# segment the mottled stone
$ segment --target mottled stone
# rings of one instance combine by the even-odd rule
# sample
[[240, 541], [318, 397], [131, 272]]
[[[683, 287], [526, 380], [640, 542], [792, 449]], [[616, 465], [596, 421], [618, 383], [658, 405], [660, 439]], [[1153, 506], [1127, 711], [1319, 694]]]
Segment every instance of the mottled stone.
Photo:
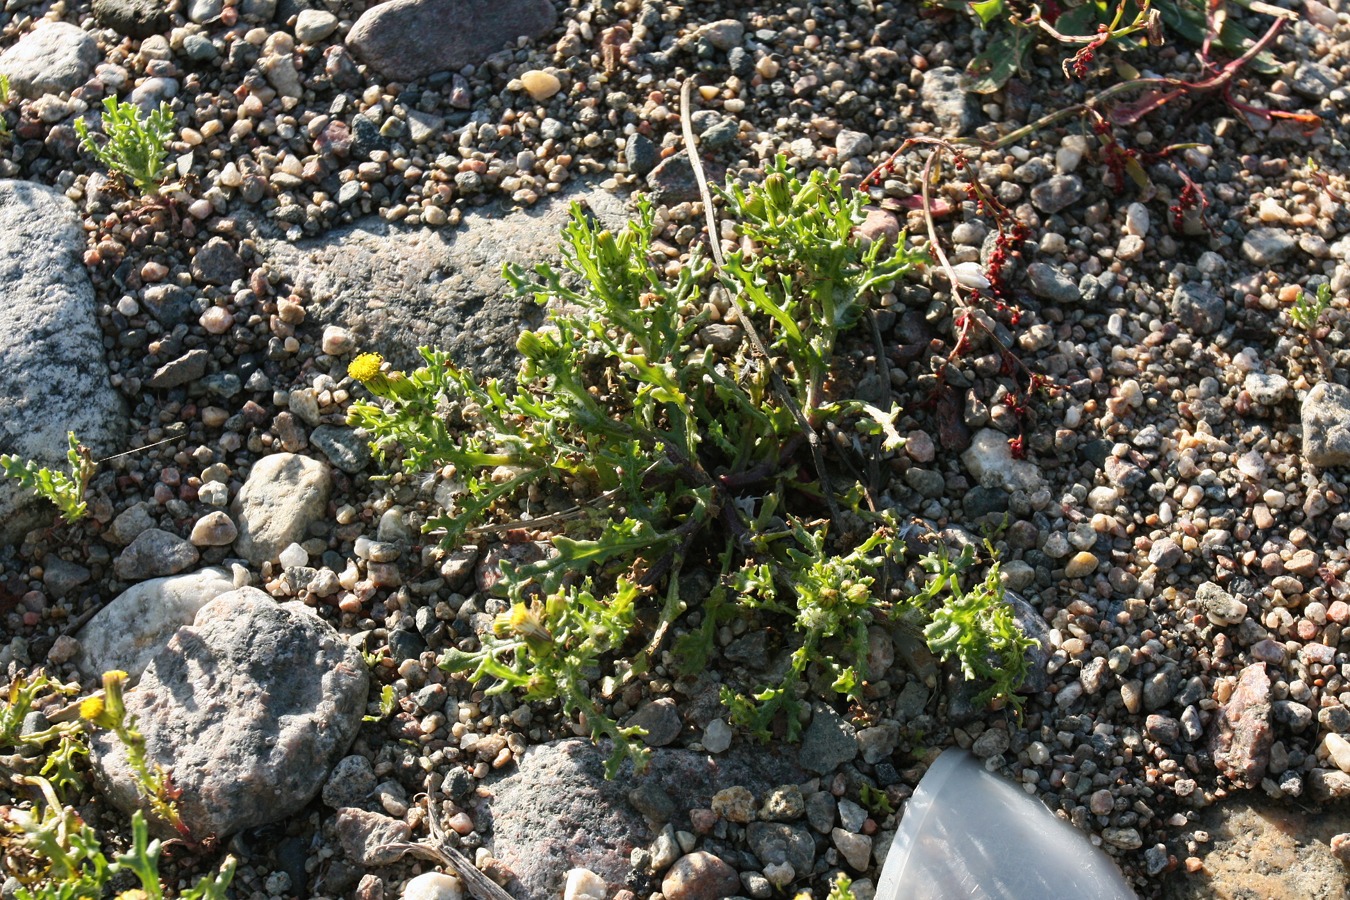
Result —
[[1270, 681], [1265, 663], [1257, 662], [1245, 667], [1240, 674], [1237, 686], [1226, 704], [1220, 707], [1211, 725], [1210, 750], [1219, 771], [1242, 787], [1253, 788], [1259, 785], [1269, 763], [1272, 742]]
[[[127, 694], [126, 705], [144, 735], [148, 760], [170, 771], [182, 793], [179, 805], [183, 819], [198, 840], [213, 834], [223, 839], [236, 831], [283, 819], [301, 809], [319, 792], [332, 765], [343, 755], [357, 732], [366, 704], [369, 674], [360, 654], [323, 621], [302, 606], [281, 606], [256, 588], [243, 588], [220, 595], [201, 608], [191, 626], [181, 628], [151, 661], [136, 690]], [[144, 806], [119, 739], [101, 730], [90, 738], [98, 784], [113, 805], [125, 812]], [[159, 832], [168, 832], [168, 825], [156, 822]]]

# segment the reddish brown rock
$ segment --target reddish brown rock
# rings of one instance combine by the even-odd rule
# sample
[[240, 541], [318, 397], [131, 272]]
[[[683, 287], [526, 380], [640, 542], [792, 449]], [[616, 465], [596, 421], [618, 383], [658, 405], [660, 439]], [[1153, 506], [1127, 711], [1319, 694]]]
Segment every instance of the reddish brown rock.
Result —
[[1270, 750], [1273, 738], [1270, 722], [1271, 712], [1270, 681], [1264, 662], [1257, 662], [1245, 668], [1240, 674], [1238, 684], [1227, 704], [1220, 708], [1212, 726], [1210, 749], [1218, 770], [1240, 786], [1253, 789], [1260, 784], [1270, 760]]
[[740, 880], [734, 868], [716, 856], [702, 850], [680, 858], [672, 865], [662, 882], [662, 892], [668, 900], [717, 900], [737, 894], [740, 888]]

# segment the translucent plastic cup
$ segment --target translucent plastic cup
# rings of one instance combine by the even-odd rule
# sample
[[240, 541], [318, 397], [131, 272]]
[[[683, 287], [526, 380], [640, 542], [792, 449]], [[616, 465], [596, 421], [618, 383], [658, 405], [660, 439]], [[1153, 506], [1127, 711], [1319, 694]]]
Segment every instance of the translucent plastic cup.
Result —
[[1135, 895], [1114, 863], [1082, 833], [1047, 810], [1041, 802], [1016, 785], [985, 770], [973, 756], [959, 749], [948, 749], [934, 762], [909, 800], [885, 863], [876, 892], [876, 900], [1055, 900], [1059, 898], [1090, 898], [1094, 900], [1134, 900]]

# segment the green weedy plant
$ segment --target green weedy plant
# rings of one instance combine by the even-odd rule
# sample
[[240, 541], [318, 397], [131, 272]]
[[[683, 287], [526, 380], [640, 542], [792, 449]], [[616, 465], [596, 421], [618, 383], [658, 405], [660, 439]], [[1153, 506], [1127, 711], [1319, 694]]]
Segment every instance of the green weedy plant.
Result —
[[1332, 298], [1331, 284], [1323, 283], [1318, 286], [1314, 296], [1310, 297], [1306, 292], [1300, 291], [1289, 311], [1290, 318], [1293, 323], [1306, 332], [1311, 333], [1316, 327], [1323, 314], [1330, 306]]
[[922, 633], [930, 649], [943, 661], [956, 658], [966, 679], [989, 685], [975, 698], [979, 705], [996, 700], [1012, 705], [1020, 713], [1022, 700], [1015, 692], [1029, 673], [1026, 652], [1036, 643], [1021, 630], [1006, 599], [998, 560], [994, 560], [983, 578], [966, 590], [960, 580], [975, 564], [975, 550], [968, 545], [954, 559], [943, 547], [925, 556], [920, 562], [931, 579], [907, 601], [920, 619], [928, 619]]
[[[1229, 16], [1223, 4], [1201, 0], [1047, 0], [1041, 4], [1024, 0], [929, 0], [935, 6], [968, 12], [976, 17], [982, 29], [993, 29], [993, 36], [986, 47], [967, 67], [966, 75], [971, 89], [982, 94], [1000, 90], [1025, 64], [1038, 38], [1048, 38], [1061, 45], [1079, 48], [1061, 65], [1067, 78], [1085, 79], [1098, 51], [1111, 44], [1123, 50], [1162, 45], [1165, 33], [1177, 36], [1207, 53], [1211, 45], [1236, 58], [1256, 36]], [[1269, 15], [1287, 16], [1290, 12], [1259, 0], [1235, 0], [1238, 6]], [[1254, 68], [1268, 74], [1278, 69], [1271, 56], [1264, 54], [1252, 63]]]
[[[103, 692], [86, 697], [79, 705], [81, 719], [54, 724], [43, 730], [24, 734], [22, 723], [41, 696], [69, 696], [76, 689], [58, 684], [40, 674], [30, 680], [19, 676], [10, 683], [7, 702], [0, 703], [0, 749], [11, 748], [17, 752], [0, 756], [0, 783], [20, 793], [28, 788], [33, 799], [31, 807], [9, 809], [0, 822], [0, 856], [22, 882], [16, 894], [18, 900], [101, 900], [113, 878], [123, 871], [134, 873], [142, 888], [121, 893], [118, 900], [164, 900], [159, 872], [160, 840], [149, 840], [146, 819], [139, 810], [132, 815], [132, 842], [127, 852], [108, 857], [95, 831], [61, 800], [63, 791], [81, 787], [75, 760], [89, 753], [83, 739], [90, 726], [111, 729], [128, 749], [139, 789], [156, 813], [185, 832], [174, 802], [174, 793], [164, 772], [146, 761], [143, 737], [128, 717], [121, 697], [127, 674], [115, 671], [103, 674]], [[224, 900], [237, 863], [228, 856], [218, 872], [178, 895], [183, 900]]]
[[108, 169], [129, 179], [142, 194], [153, 197], [157, 195], [168, 174], [166, 162], [169, 142], [175, 134], [175, 117], [168, 104], [162, 102], [158, 108], [144, 116], [137, 104], [120, 101], [111, 96], [104, 99], [103, 129], [107, 141], [101, 145], [95, 141], [84, 118], [76, 119], [75, 126], [82, 147], [93, 155]]
[[[0, 74], [0, 107], [7, 107], [11, 98], [11, 87], [8, 75]], [[9, 135], [9, 125], [1, 113], [0, 115], [0, 138], [7, 138]]]
[[[895, 529], [887, 515], [858, 509], [865, 491], [856, 481], [837, 492], [824, 465], [817, 427], [882, 435], [892, 451], [895, 411], [828, 398], [837, 338], [863, 319], [872, 293], [904, 276], [924, 257], [904, 245], [864, 244], [853, 236], [866, 197], [843, 189], [834, 173], [798, 177], [781, 159], [770, 166], [763, 183], [722, 193], [743, 246], [717, 270], [696, 251], [674, 276], [653, 262], [654, 211], [640, 201], [637, 220], [615, 235], [576, 209], [564, 231], [561, 266], [505, 271], [514, 288], [552, 310], [544, 327], [523, 333], [516, 346], [524, 358], [514, 387], [479, 382], [437, 351], [421, 350], [427, 365], [409, 373], [385, 370], [376, 354], [362, 354], [348, 369], [377, 399], [352, 405], [350, 422], [368, 432], [382, 460], [398, 455], [409, 472], [439, 471], [458, 488], [453, 508], [426, 523], [450, 547], [474, 535], [525, 528], [552, 534], [545, 559], [525, 565], [502, 564], [501, 590], [512, 605], [474, 647], [449, 651], [441, 666], [534, 700], [557, 698], [567, 714], [582, 714], [593, 736], [612, 740], [611, 776], [624, 759], [646, 760], [636, 732], [607, 718], [589, 690], [598, 677], [604, 693], [648, 669], [674, 623], [698, 597], [700, 622], [688, 621], [673, 656], [686, 671], [698, 671], [712, 650], [719, 625], [752, 612], [787, 625], [796, 645], [775, 685], [722, 694], [737, 723], [765, 736], [776, 721], [796, 736], [796, 705], [809, 687], [857, 696], [865, 680], [866, 625], [890, 610], [875, 585], [892, 553]], [[719, 352], [705, 340], [713, 303], [746, 337]], [[509, 522], [521, 501], [545, 508], [528, 520]], [[721, 572], [710, 588], [686, 590], [706, 571]]]
[[86, 516], [87, 508], [84, 496], [96, 467], [90, 449], [79, 443], [73, 431], [68, 433], [68, 453], [69, 473], [51, 470], [32, 461], [26, 461], [13, 454], [0, 455], [0, 470], [5, 477], [14, 478], [19, 484], [56, 505], [66, 522], [73, 523]]

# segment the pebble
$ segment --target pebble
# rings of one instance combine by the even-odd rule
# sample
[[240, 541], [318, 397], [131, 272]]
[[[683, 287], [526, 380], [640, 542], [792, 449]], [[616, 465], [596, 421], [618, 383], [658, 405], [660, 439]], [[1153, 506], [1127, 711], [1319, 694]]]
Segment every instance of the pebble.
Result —
[[563, 88], [560, 79], [553, 73], [541, 70], [529, 70], [519, 77], [524, 90], [537, 102], [543, 102], [557, 94]]
[[227, 546], [233, 543], [238, 534], [237, 527], [227, 513], [217, 510], [203, 515], [194, 525], [189, 538], [191, 544], [198, 547], [208, 547]]
[[429, 872], [414, 876], [403, 889], [402, 900], [463, 900], [465, 894], [461, 880], [456, 876], [434, 872]]
[[668, 900], [720, 900], [734, 895], [740, 887], [740, 880], [735, 869], [719, 858], [705, 851], [697, 851], [680, 858], [668, 870], [661, 883], [661, 891]]
[[1095, 572], [1099, 564], [1097, 557], [1093, 553], [1086, 551], [1080, 551], [1073, 556], [1065, 567], [1064, 574], [1065, 578], [1083, 578]]
[[1085, 185], [1080, 177], [1070, 174], [1062, 174], [1053, 176], [1044, 182], [1033, 187], [1030, 192], [1031, 201], [1036, 208], [1044, 213], [1051, 214], [1059, 212], [1077, 202], [1085, 194]]
[[722, 719], [718, 718], [709, 722], [703, 733], [701, 742], [705, 750], [710, 753], [716, 754], [724, 752], [730, 747], [733, 736], [733, 732], [729, 725]]
[[338, 17], [326, 10], [305, 8], [297, 14], [294, 30], [295, 38], [302, 43], [315, 44], [329, 37], [337, 29], [339, 22]]
[[1244, 237], [1241, 246], [1243, 256], [1252, 264], [1262, 267], [1276, 266], [1288, 258], [1297, 246], [1297, 238], [1283, 229], [1264, 227], [1251, 229]]
[[604, 880], [591, 870], [584, 868], [572, 868], [566, 874], [564, 884], [563, 896], [564, 900], [606, 900], [608, 888]]

